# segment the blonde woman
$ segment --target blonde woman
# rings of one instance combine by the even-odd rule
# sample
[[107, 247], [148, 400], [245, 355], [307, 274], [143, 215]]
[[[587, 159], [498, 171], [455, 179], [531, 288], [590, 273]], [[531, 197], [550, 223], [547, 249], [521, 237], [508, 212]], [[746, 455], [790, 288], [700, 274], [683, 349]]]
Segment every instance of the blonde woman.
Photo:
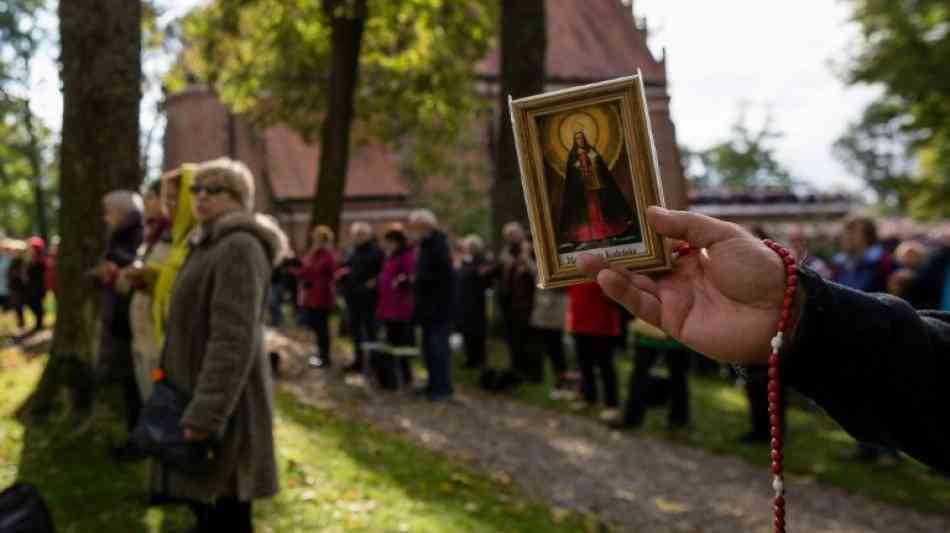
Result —
[[175, 282], [164, 332], [163, 369], [167, 381], [190, 398], [181, 421], [185, 440], [207, 442], [215, 452], [208, 475], [187, 475], [162, 466], [151, 470], [152, 489], [174, 500], [190, 501], [197, 520], [197, 531], [252, 532], [251, 501], [272, 496], [278, 491], [273, 431], [273, 388], [271, 372], [263, 347], [263, 322], [272, 267], [282, 259], [287, 247], [286, 238], [270, 218], [253, 214], [254, 180], [248, 168], [239, 162], [224, 158], [200, 164], [189, 189], [193, 212], [199, 224], [189, 239], [189, 251]]

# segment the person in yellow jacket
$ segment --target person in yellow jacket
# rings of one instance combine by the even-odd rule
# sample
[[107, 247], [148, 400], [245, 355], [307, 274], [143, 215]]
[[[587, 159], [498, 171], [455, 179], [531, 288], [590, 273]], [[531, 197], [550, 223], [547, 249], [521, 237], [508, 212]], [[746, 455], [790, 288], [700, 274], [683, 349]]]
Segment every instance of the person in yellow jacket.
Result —
[[164, 327], [175, 279], [188, 253], [188, 237], [197, 223], [192, 212], [189, 188], [193, 180], [195, 165], [186, 164], [165, 174], [146, 193], [146, 197], [160, 203], [164, 216], [162, 221], [154, 221], [154, 233], [143, 245], [137, 261], [130, 267], [122, 271], [119, 280], [119, 288], [127, 291], [134, 290], [130, 311], [133, 339], [135, 374], [143, 400], [151, 394], [153, 375], [159, 364]]

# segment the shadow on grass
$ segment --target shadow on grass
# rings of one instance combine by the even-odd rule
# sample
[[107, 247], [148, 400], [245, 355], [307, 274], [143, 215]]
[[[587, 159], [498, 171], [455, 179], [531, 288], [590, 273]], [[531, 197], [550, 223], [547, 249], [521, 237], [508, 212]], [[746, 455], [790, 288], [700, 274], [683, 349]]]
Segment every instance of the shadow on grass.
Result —
[[[75, 423], [56, 419], [44, 424], [23, 425], [9, 416], [32, 387], [32, 383], [27, 387], [18, 387], [15, 392], [8, 388], [3, 397], [3, 426], [20, 436], [14, 441], [5, 438], [1, 454], [5, 460], [15, 461], [16, 480], [31, 483], [37, 487], [51, 510], [58, 532], [129, 533], [133, 532], [172, 533], [183, 531], [190, 523], [187, 513], [178, 510], [150, 511], [145, 504], [146, 465], [140, 463], [134, 465], [117, 463], [108, 456], [109, 438], [122, 436], [122, 424], [113, 415], [104, 414], [85, 435], [77, 435]], [[12, 375], [22, 379], [31, 379], [34, 372], [21, 369]], [[28, 365], [41, 371], [43, 361], [33, 361]], [[17, 394], [25, 389], [26, 394]]]
[[[302, 405], [285, 392], [278, 396], [279, 411], [290, 425], [300, 428], [323, 426], [316, 446], [333, 448], [344, 454], [323, 467], [332, 469], [347, 488], [343, 492], [329, 496], [331, 505], [343, 510], [343, 524], [358, 530], [360, 525], [347, 522], [345, 516], [357, 516], [351, 511], [373, 505], [375, 518], [391, 524], [385, 531], [398, 530], [400, 517], [414, 516], [418, 521], [403, 526], [404, 530], [443, 531], [577, 531], [589, 528], [588, 520], [576, 515], [555, 517], [547, 506], [531, 500], [513, 489], [414, 444], [406, 437], [387, 434], [361, 423], [344, 420]], [[300, 461], [300, 450], [282, 450], [282, 460], [287, 462], [285, 483], [291, 488], [289, 498], [307, 498], [310, 486], [319, 486], [321, 473]], [[277, 506], [286, 505], [286, 499], [275, 502]], [[539, 446], [544, 443], [536, 442], [525, 446]], [[311, 494], [315, 500], [323, 496]], [[296, 440], [283, 438], [284, 442]]]

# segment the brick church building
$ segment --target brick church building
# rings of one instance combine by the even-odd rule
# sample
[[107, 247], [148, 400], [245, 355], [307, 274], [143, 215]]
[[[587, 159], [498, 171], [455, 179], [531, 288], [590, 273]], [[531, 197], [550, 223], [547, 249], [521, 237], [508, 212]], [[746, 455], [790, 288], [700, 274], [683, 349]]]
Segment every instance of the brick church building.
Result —
[[[305, 248], [320, 151], [320, 146], [306, 143], [288, 127], [279, 125], [263, 129], [255, 128], [229, 111], [208, 87], [193, 85], [181, 92], [168, 95], [165, 102], [167, 125], [164, 142], [164, 169], [174, 168], [185, 162], [195, 162], [226, 156], [245, 161], [257, 179], [256, 209], [274, 215], [291, 237], [293, 246], [299, 252]], [[547, 0], [546, 9], [548, 42], [546, 64], [547, 90], [586, 84], [635, 73], [638, 68], [643, 72], [665, 193], [670, 207], [685, 208], [687, 204], [686, 185], [677, 147], [674, 124], [670, 118], [665, 55], [656, 58], [647, 45], [647, 29], [638, 25], [629, 2], [618, 0]], [[341, 227], [345, 231], [348, 225], [357, 220], [367, 221], [377, 226], [404, 219], [417, 204], [408, 181], [401, 173], [400, 157], [381, 142], [354, 144], [349, 165]], [[476, 66], [480, 91], [494, 102], [500, 86], [498, 52], [494, 51]], [[475, 186], [486, 193], [478, 195], [487, 205], [491, 180], [490, 123], [480, 126], [480, 157], [484, 159], [484, 175], [472, 180]]]

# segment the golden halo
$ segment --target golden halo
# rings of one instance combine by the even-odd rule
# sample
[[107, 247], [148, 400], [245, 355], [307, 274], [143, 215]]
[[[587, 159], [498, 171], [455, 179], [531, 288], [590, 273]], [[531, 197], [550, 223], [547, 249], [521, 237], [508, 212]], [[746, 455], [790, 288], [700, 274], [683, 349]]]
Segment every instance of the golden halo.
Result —
[[608, 167], [612, 169], [618, 158], [623, 145], [623, 140], [619, 110], [616, 101], [566, 110], [538, 118], [541, 147], [546, 161], [563, 179], [568, 157], [572, 147], [575, 133], [582, 130], [591, 145], [603, 156]]

